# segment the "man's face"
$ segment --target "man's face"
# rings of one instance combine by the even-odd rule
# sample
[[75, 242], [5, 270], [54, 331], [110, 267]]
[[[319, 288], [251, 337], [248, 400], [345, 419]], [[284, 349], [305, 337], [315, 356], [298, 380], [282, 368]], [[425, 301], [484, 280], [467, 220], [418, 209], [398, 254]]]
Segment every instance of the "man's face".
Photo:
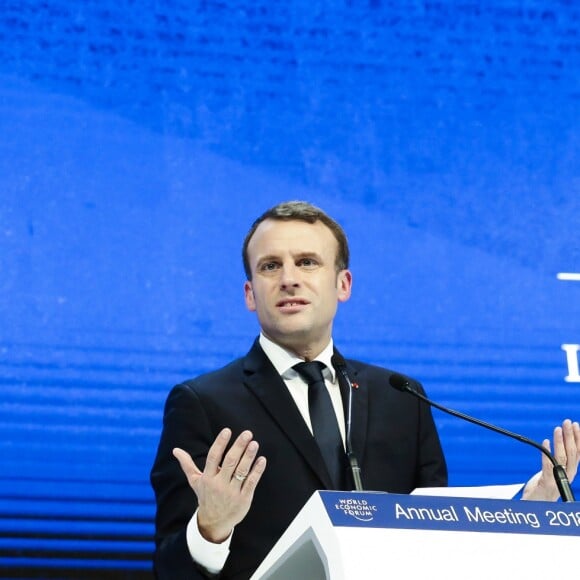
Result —
[[246, 281], [244, 287], [246, 304], [249, 310], [256, 312], [263, 332], [268, 338], [303, 357], [313, 358], [329, 343], [338, 302], [346, 301], [350, 297], [352, 280], [350, 271], [344, 270], [337, 272], [335, 267], [338, 243], [330, 229], [319, 221], [313, 224], [297, 220], [285, 221], [267, 219], [259, 225], [248, 245], [248, 256], [253, 281]]

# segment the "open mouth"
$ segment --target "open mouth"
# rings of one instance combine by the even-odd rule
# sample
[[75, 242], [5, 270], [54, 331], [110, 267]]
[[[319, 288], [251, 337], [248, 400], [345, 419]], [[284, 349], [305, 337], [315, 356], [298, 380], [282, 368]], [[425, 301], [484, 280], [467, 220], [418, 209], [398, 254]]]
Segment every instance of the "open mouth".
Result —
[[280, 301], [276, 305], [277, 307], [282, 309], [299, 307], [307, 305], [309, 303], [305, 300], [299, 299], [285, 299]]

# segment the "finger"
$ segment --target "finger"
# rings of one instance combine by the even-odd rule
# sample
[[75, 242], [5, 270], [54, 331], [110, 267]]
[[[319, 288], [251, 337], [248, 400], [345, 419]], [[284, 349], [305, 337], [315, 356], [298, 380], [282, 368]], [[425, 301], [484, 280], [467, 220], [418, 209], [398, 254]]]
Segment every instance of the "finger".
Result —
[[554, 450], [553, 454], [557, 462], [561, 465], [565, 467], [567, 462], [567, 457], [565, 445], [564, 440], [563, 428], [561, 426], [557, 426], [554, 430], [553, 434]]
[[230, 429], [224, 428], [218, 435], [209, 450], [207, 455], [204, 473], [210, 476], [216, 475], [220, 470], [220, 465], [222, 462], [225, 450], [231, 438], [232, 433]]
[[233, 479], [232, 478], [242, 457], [246, 451], [248, 446], [252, 440], [253, 436], [251, 432], [246, 430], [241, 433], [236, 439], [224, 457], [221, 463], [221, 468], [220, 475], [224, 477], [227, 480]]
[[255, 441], [250, 441], [247, 446], [236, 467], [233, 475], [232, 480], [240, 484], [240, 486], [244, 483], [251, 470], [259, 448], [259, 444]]
[[256, 459], [241, 489], [241, 494], [250, 502], [252, 498], [255, 490], [267, 466], [267, 462], [265, 457], [261, 456]]
[[570, 480], [572, 481], [576, 475], [580, 461], [580, 424], [577, 422], [572, 422], [572, 429], [576, 451], [575, 462], [573, 463], [574, 469], [573, 474], [572, 472], [568, 474]]
[[579, 454], [579, 449], [577, 444], [575, 431], [573, 423], [569, 420], [565, 420], [562, 425], [563, 439], [563, 444], [565, 451], [566, 458], [563, 464], [566, 467], [566, 471], [569, 478], [573, 479], [577, 470]]
[[173, 448], [173, 455], [178, 461], [182, 470], [186, 476], [189, 484], [193, 487], [193, 485], [202, 474], [189, 454], [185, 451], [179, 448]]
[[577, 457], [580, 462], [580, 423], [578, 422], [574, 422], [572, 426], [573, 429], [576, 446], [577, 452]]

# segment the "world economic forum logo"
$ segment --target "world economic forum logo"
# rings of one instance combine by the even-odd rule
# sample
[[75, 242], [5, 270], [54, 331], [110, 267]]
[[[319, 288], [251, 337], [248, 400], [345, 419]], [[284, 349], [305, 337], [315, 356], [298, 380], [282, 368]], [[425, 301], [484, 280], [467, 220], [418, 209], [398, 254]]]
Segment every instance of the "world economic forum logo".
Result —
[[335, 504], [335, 509], [350, 517], [362, 522], [368, 522], [373, 520], [377, 511], [377, 506], [369, 502], [365, 499], [347, 498], [341, 498]]

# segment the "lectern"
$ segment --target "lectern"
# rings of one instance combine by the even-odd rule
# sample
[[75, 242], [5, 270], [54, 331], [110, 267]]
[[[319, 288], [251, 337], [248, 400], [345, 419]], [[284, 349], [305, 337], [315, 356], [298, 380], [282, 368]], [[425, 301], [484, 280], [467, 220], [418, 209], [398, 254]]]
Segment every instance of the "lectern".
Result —
[[457, 580], [535, 580], [539, 578], [577, 578], [580, 571], [580, 503], [540, 502], [355, 492], [317, 491], [309, 500], [254, 574], [251, 580], [368, 580], [398, 578], [402, 572], [409, 578]]

